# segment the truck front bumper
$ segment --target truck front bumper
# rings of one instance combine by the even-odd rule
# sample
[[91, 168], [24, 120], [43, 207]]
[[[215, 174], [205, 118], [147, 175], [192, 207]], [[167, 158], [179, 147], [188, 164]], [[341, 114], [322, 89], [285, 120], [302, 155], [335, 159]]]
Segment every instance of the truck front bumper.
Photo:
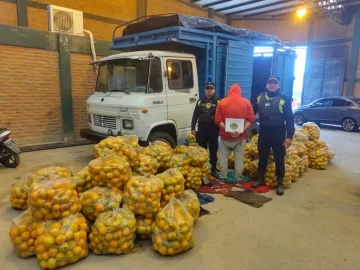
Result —
[[108, 135], [101, 134], [97, 133], [94, 132], [89, 129], [81, 129], [80, 132], [80, 136], [85, 139], [92, 141], [97, 142], [97, 143], [104, 139], [108, 137]]

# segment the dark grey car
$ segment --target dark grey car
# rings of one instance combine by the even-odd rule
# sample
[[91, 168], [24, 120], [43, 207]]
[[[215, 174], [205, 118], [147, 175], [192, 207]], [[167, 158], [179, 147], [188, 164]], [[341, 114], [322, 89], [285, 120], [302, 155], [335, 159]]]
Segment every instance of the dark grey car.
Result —
[[296, 124], [301, 126], [304, 122], [311, 122], [328, 124], [341, 125], [344, 130], [350, 132], [355, 131], [360, 123], [360, 98], [348, 97], [330, 97], [317, 100], [307, 105], [302, 106], [298, 108], [294, 111], [294, 119]]

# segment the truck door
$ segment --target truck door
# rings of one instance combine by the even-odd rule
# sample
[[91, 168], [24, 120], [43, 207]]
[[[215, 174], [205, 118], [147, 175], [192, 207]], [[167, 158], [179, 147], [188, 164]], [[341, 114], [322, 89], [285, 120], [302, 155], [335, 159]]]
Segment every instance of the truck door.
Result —
[[228, 41], [226, 60], [225, 81], [225, 96], [227, 96], [229, 89], [234, 83], [238, 83], [242, 90], [242, 96], [250, 100], [251, 96], [251, 91], [253, 71], [253, 58], [254, 46], [245, 42], [239, 41]]
[[167, 92], [168, 120], [173, 120], [176, 124], [179, 131], [179, 139], [190, 131], [192, 116], [198, 96], [197, 85], [198, 85], [197, 76], [193, 73], [196, 69], [195, 58], [182, 58], [178, 59], [172, 58], [164, 58], [165, 64], [167, 71]]
[[289, 51], [283, 52], [278, 50], [274, 50], [274, 56], [273, 75], [277, 76], [280, 78], [281, 86], [281, 92], [285, 95], [292, 101], [293, 91], [293, 87], [295, 76], [294, 78], [295, 66], [295, 62], [296, 56], [295, 52], [291, 51]]

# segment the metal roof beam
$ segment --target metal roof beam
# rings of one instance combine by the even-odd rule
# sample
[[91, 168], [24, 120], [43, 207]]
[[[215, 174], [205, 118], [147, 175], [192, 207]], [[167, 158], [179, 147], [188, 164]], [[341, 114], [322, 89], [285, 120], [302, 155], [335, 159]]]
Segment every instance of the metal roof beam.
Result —
[[229, 13], [225, 13], [228, 15], [232, 15], [237, 14], [244, 13], [256, 10], [263, 9], [261, 8], [273, 7], [277, 5], [293, 2], [295, 1], [293, 0], [281, 0], [283, 1], [279, 1], [263, 5], [250, 8], [237, 11], [236, 11]]
[[252, 1], [248, 1], [240, 3], [225, 7], [221, 8], [215, 9], [216, 12], [218, 12], [231, 9], [244, 6], [260, 2], [262, 2], [265, 0], [250, 0]]
[[296, 4], [294, 5], [273, 9], [268, 10], [264, 11], [251, 14], [243, 16], [245, 18], [251, 17], [255, 16], [260, 15], [271, 13], [284, 10], [288, 9], [295, 8], [303, 7], [305, 5], [301, 4]]
[[202, 8], [212, 7], [216, 5], [232, 1], [233, 0], [219, 0], [217, 1], [211, 2], [200, 6], [204, 7]]

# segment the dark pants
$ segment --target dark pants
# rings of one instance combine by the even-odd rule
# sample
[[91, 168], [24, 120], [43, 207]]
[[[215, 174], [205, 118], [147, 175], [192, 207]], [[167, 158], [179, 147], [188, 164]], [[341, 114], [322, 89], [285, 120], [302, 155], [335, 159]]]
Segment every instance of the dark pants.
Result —
[[270, 152], [270, 149], [272, 149], [275, 161], [276, 169], [276, 176], [281, 179], [283, 179], [285, 174], [285, 158], [286, 152], [284, 144], [285, 139], [286, 135], [285, 129], [280, 128], [276, 129], [275, 128], [265, 129], [260, 128], [258, 142], [259, 161], [258, 168], [258, 174], [263, 177], [266, 172], [268, 160]]
[[216, 128], [211, 128], [199, 127], [196, 137], [197, 143], [202, 147], [206, 149], [209, 149], [210, 155], [210, 163], [212, 167], [212, 171], [216, 169], [217, 160], [218, 142], [219, 130]]

